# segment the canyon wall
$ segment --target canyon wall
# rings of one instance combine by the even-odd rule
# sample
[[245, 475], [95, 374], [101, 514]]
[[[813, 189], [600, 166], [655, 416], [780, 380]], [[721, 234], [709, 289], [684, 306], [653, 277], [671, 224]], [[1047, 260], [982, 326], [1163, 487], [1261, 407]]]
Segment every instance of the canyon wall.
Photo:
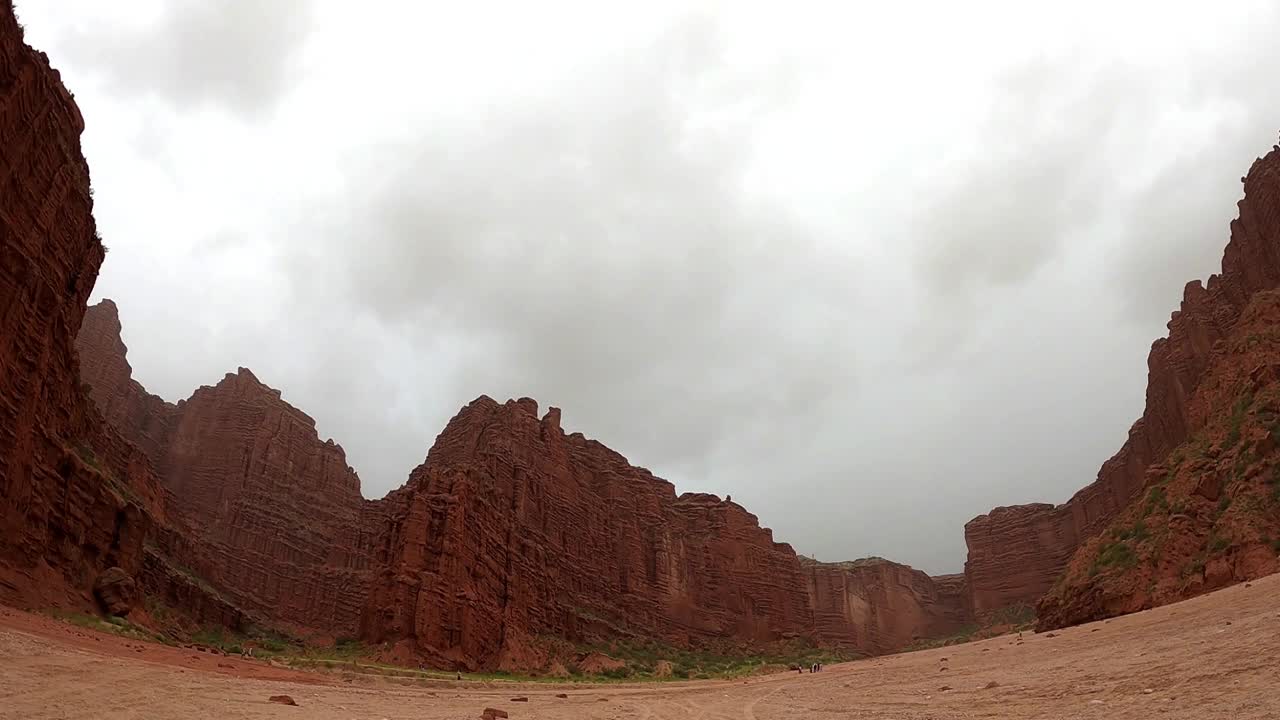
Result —
[[868, 652], [892, 651], [921, 638], [952, 631], [967, 615], [965, 592], [944, 591], [923, 573], [887, 561], [807, 566], [742, 507], [711, 495], [683, 493], [597, 442], [562, 431], [555, 408], [539, 419], [535, 401], [524, 399], [501, 404], [482, 396], [454, 417], [405, 486], [380, 501], [365, 501], [339, 446], [318, 440], [313, 421], [244, 369], [174, 405], [148, 393], [131, 376], [116, 305], [105, 300], [87, 311], [79, 344], [90, 394], [128, 437], [148, 449], [170, 495], [169, 509], [195, 541], [174, 551], [252, 614], [300, 629], [355, 635], [393, 647], [391, 659], [453, 667], [531, 669], [546, 663], [542, 637], [587, 644], [618, 639], [655, 639], [682, 646], [723, 639], [748, 645], [796, 638]]
[[92, 581], [103, 570], [117, 564], [133, 574], [142, 568], [144, 541], [154, 514], [162, 516], [160, 489], [144, 456], [103, 425], [97, 411], [82, 393], [74, 344], [85, 305], [105, 254], [94, 224], [88, 169], [78, 141], [85, 124], [74, 101], [45, 55], [26, 46], [10, 0], [0, 0], [0, 601], [26, 605], [89, 605]]
[[1220, 273], [1210, 277], [1207, 286], [1196, 280], [1187, 284], [1181, 306], [1168, 323], [1168, 336], [1155, 342], [1148, 358], [1148, 382], [1144, 414], [1132, 427], [1124, 447], [1103, 465], [1096, 480], [1060, 506], [1032, 505], [996, 509], [965, 524], [965, 539], [970, 553], [966, 566], [975, 612], [982, 613], [1010, 604], [1033, 604], [1050, 589], [1082, 542], [1094, 537], [1114, 520], [1142, 490], [1148, 467], [1165, 459], [1172, 450], [1187, 440], [1194, 429], [1187, 408], [1209, 366], [1215, 346], [1228, 336], [1253, 294], [1280, 286], [1280, 213], [1276, 174], [1280, 159], [1275, 151], [1255, 162], [1244, 181], [1245, 197], [1239, 204], [1239, 217], [1232, 222]]
[[173, 405], [148, 392], [132, 376], [116, 304], [107, 299], [87, 309], [77, 346], [85, 361], [82, 372], [92, 398], [121, 433], [147, 452], [169, 492], [168, 508], [193, 542], [175, 544], [196, 573], [225, 592], [241, 608], [276, 625], [340, 636], [354, 636], [368, 588], [374, 538], [382, 503], [366, 501], [360, 494], [360, 483], [339, 445], [319, 439], [314, 420], [282, 399], [280, 392], [263, 384], [246, 368], [226, 375], [217, 385], [198, 388], [190, 398]]
[[947, 637], [956, 634], [971, 620], [966, 583], [962, 574], [932, 578], [919, 570], [879, 558], [869, 558], [850, 562], [823, 563], [801, 558], [802, 568], [807, 576], [810, 603], [813, 608], [816, 635], [829, 644], [866, 650], [877, 653], [898, 650], [922, 640]]
[[1147, 472], [1145, 491], [1105, 531], [1087, 541], [1072, 558], [1062, 578], [1037, 605], [1038, 629], [1045, 630], [1104, 618], [1172, 602], [1280, 570], [1280, 386], [1280, 291], [1256, 293], [1225, 343], [1215, 346], [1207, 373], [1187, 405], [1192, 438]]

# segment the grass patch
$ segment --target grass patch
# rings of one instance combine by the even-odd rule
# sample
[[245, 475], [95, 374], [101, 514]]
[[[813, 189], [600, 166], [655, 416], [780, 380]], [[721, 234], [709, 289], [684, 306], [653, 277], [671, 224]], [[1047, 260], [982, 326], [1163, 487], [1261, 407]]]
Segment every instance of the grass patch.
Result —
[[1103, 571], [1113, 569], [1127, 569], [1137, 564], [1137, 555], [1126, 542], [1118, 541], [1106, 544], [1099, 552], [1090, 568], [1089, 575], [1094, 576]]
[[1253, 397], [1251, 393], [1240, 397], [1233, 406], [1229, 421], [1225, 449], [1232, 448], [1239, 444], [1241, 438], [1243, 421], [1253, 403]]
[[1154, 512], [1159, 511], [1164, 514], [1168, 513], [1170, 507], [1166, 491], [1163, 484], [1152, 488], [1148, 491], [1143, 508], [1143, 516], [1144, 518], [1150, 515]]
[[165, 644], [173, 644], [169, 638], [133, 623], [126, 618], [117, 616], [102, 617], [75, 611], [54, 610], [49, 613], [54, 618], [80, 627], [121, 636], [136, 640], [154, 642]]

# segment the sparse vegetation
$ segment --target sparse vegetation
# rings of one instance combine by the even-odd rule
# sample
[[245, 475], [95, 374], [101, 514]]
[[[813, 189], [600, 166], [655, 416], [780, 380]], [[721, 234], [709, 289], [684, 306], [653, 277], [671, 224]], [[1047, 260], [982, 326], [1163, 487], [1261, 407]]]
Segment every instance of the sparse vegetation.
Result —
[[1137, 562], [1137, 556], [1131, 547], [1124, 541], [1117, 541], [1106, 544], [1099, 552], [1089, 571], [1090, 576], [1094, 576], [1100, 572], [1114, 568], [1119, 569], [1124, 569], [1134, 566]]
[[1232, 413], [1229, 420], [1228, 431], [1225, 447], [1232, 448], [1239, 444], [1241, 437], [1241, 431], [1244, 419], [1249, 409], [1253, 403], [1253, 395], [1248, 393], [1238, 399], [1232, 409]]

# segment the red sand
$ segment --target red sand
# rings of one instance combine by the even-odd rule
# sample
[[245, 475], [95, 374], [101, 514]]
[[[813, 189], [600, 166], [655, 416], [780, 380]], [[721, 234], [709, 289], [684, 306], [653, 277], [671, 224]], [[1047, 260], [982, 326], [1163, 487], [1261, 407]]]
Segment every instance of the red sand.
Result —
[[[877, 718], [900, 720], [971, 718], [1103, 719], [1200, 718], [1264, 719], [1280, 717], [1280, 681], [1275, 662], [1280, 653], [1280, 579], [1278, 575], [1152, 611], [1048, 634], [1001, 637], [966, 645], [832, 666], [818, 675], [781, 674], [750, 680], [624, 685], [411, 682], [292, 671], [263, 663], [131, 641], [11, 610], [0, 610], [0, 718], [318, 718], [410, 720], [476, 718], [486, 706], [507, 710], [513, 720], [596, 718]], [[285, 694], [297, 700], [298, 708], [270, 703], [269, 696]], [[529, 702], [510, 702], [521, 695]]]

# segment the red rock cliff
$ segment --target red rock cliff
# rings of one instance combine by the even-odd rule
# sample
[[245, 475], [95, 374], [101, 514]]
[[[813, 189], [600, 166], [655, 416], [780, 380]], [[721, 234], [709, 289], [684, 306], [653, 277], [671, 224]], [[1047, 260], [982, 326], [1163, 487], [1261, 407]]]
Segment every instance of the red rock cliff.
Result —
[[810, 600], [814, 613], [816, 635], [825, 642], [876, 653], [896, 651], [920, 640], [944, 637], [957, 633], [971, 618], [967, 607], [968, 595], [962, 574], [932, 578], [919, 570], [879, 558], [869, 558], [850, 562], [822, 563], [803, 558], [801, 562], [808, 579]]
[[172, 496], [169, 503], [200, 547], [171, 543], [203, 575], [258, 615], [299, 627], [353, 634], [359, 612], [365, 637], [398, 645], [401, 659], [425, 658], [436, 664], [527, 669], [541, 664], [534, 638], [547, 635], [579, 642], [619, 638], [660, 638], [678, 644], [727, 639], [749, 644], [796, 637], [872, 652], [893, 650], [924, 636], [949, 631], [966, 613], [963, 593], [941, 590], [924, 574], [890, 562], [808, 569], [742, 506], [705, 494], [676, 495], [673, 486], [581, 434], [563, 434], [555, 408], [539, 420], [536, 402], [478, 399], [455, 417], [406, 486], [379, 502], [365, 501], [338, 445], [318, 441], [313, 421], [243, 369], [174, 406], [146, 393], [130, 376], [115, 306], [106, 302], [88, 309], [81, 343], [92, 393], [129, 436], [158, 449], [154, 459]]
[[398, 643], [406, 654], [424, 656], [439, 664], [486, 668], [527, 662], [535, 636], [552, 635], [575, 641], [611, 637], [659, 637], [678, 643], [717, 638], [765, 641], [804, 634], [812, 625], [803, 575], [791, 547], [776, 542], [741, 506], [704, 495], [676, 495], [673, 486], [581, 434], [564, 435], [554, 408], [539, 420], [536, 403], [527, 399], [500, 404], [483, 396], [462, 410], [438, 438], [424, 463], [411, 474], [404, 500], [386, 535], [388, 564], [367, 605], [363, 633], [373, 641]]
[[367, 591], [374, 537], [383, 504], [363, 500], [357, 475], [348, 465], [341, 446], [318, 438], [313, 419], [283, 400], [279, 391], [266, 386], [244, 367], [174, 405], [148, 393], [131, 375], [116, 305], [107, 299], [87, 310], [78, 345], [86, 360], [82, 372], [93, 399], [121, 433], [146, 450], [169, 492], [168, 506], [189, 542], [170, 542], [185, 562], [254, 615], [282, 624], [340, 635], [354, 635]]
[[74, 341], [104, 254], [93, 220], [88, 168], [78, 142], [84, 125], [77, 106], [44, 55], [27, 47], [9, 0], [0, 0], [0, 601], [31, 605], [89, 604], [88, 589], [98, 572], [115, 564], [134, 574], [141, 568], [144, 539], [150, 527], [152, 510], [159, 514], [159, 491], [145, 458], [106, 427], [81, 390]]
[[1192, 429], [1187, 406], [1207, 371], [1214, 346], [1230, 333], [1253, 294], [1280, 286], [1280, 191], [1275, 180], [1280, 159], [1275, 151], [1256, 162], [1245, 179], [1245, 197], [1239, 204], [1239, 217], [1232, 222], [1220, 273], [1212, 276], [1206, 286], [1195, 280], [1186, 286], [1180, 310], [1173, 313], [1166, 338], [1155, 341], [1148, 359], [1149, 374], [1144, 414], [1132, 427], [1124, 447], [1103, 465], [1096, 480], [1059, 507], [1037, 505], [1002, 508], [969, 521], [964, 530], [970, 556], [966, 564], [975, 610], [980, 613], [1013, 603], [1033, 604], [1050, 589], [1082, 542], [1099, 534], [1141, 491], [1148, 466], [1163, 461], [1175, 447], [1187, 440]]

